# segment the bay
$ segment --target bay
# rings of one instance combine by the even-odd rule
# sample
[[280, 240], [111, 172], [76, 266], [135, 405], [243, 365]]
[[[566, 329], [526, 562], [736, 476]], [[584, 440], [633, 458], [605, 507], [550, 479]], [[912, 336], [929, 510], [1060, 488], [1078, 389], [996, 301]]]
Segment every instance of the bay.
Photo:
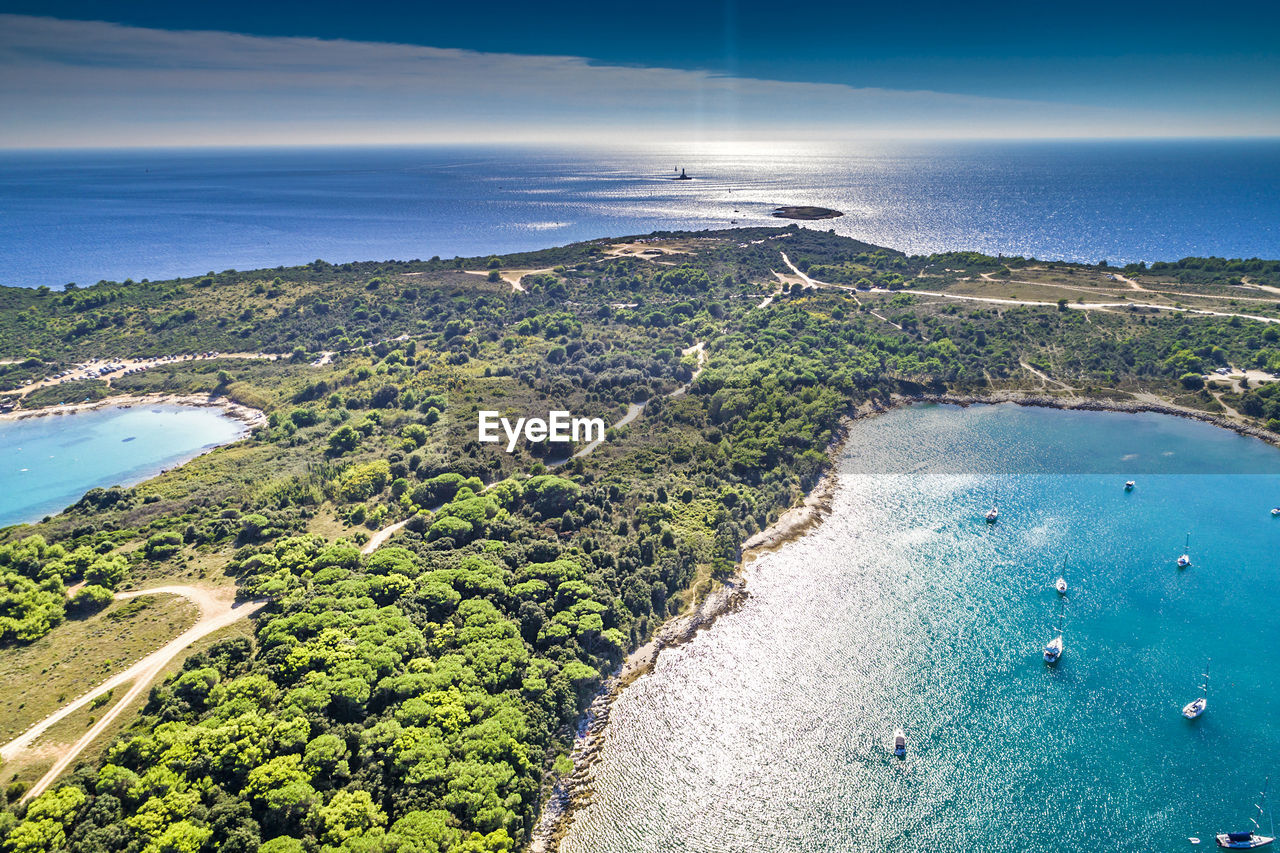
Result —
[[[641, 851], [1190, 850], [1187, 839], [1247, 826], [1253, 802], [1280, 759], [1280, 684], [1275, 677], [1280, 626], [1280, 521], [1268, 513], [1280, 500], [1280, 449], [1202, 423], [1167, 416], [1045, 410], [1004, 406], [916, 406], [858, 423], [837, 463], [839, 482], [828, 518], [813, 532], [750, 564], [748, 601], [687, 644], [661, 653], [654, 671], [629, 686], [614, 704], [588, 807], [576, 814], [562, 853], [637, 853]], [[1210, 657], [1209, 710], [1193, 723], [1179, 709], [1196, 696]], [[1046, 667], [1040, 651], [1061, 627], [1067, 647], [1057, 667]], [[905, 762], [890, 755], [892, 731], [901, 725], [910, 740]], [[1189, 532], [1193, 566], [1181, 571], [1174, 565]], [[1000, 522], [987, 526], [982, 515], [995, 502]], [[1062, 573], [1070, 585], [1064, 599], [1052, 587]]]
[[244, 425], [209, 407], [159, 406], [112, 407], [59, 415], [55, 414], [0, 422], [0, 527], [40, 519], [43, 515], [54, 514], [78, 500], [88, 489], [139, 483], [163, 469], [184, 462], [206, 449], [234, 441], [244, 434]]

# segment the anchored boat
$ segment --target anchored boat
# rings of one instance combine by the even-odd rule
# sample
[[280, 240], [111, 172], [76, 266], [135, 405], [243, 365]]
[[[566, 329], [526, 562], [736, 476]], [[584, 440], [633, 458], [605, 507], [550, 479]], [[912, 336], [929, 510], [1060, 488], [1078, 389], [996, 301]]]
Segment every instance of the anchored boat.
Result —
[[893, 752], [896, 757], [901, 758], [905, 758], [906, 754], [906, 744], [905, 733], [902, 728], [897, 728], [894, 733], [894, 743]]
[[1207, 707], [1207, 686], [1209, 677], [1208, 672], [1209, 667], [1207, 662], [1206, 670], [1202, 675], [1204, 680], [1201, 686], [1202, 688], [1201, 696], [1184, 706], [1182, 710], [1182, 714], [1186, 719], [1191, 720], [1195, 719], [1204, 713]]
[[1184, 546], [1184, 552], [1177, 560], [1177, 566], [1180, 568], [1185, 568], [1191, 566], [1191, 559], [1189, 555], [1189, 534], [1188, 532]]
[[[1244, 831], [1221, 833], [1216, 836], [1217, 846], [1228, 849], [1254, 849], [1270, 845], [1275, 840], [1273, 817], [1271, 825], [1271, 835], [1260, 835], [1260, 826], [1256, 818], [1250, 818], [1255, 829]], [[1259, 817], [1263, 816], [1266, 793], [1265, 786], [1259, 801], [1255, 806]]]

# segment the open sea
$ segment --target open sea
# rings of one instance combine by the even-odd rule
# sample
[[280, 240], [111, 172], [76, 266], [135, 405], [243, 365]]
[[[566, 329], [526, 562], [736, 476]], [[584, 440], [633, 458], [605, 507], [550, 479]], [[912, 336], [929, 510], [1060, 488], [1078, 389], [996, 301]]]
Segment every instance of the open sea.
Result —
[[[1280, 520], [1268, 513], [1280, 500], [1280, 449], [1198, 422], [1166, 416], [1060, 411], [1002, 406], [917, 406], [858, 423], [838, 464], [840, 480], [830, 515], [820, 527], [750, 565], [748, 601], [682, 646], [661, 652], [655, 670], [626, 689], [614, 705], [588, 807], [577, 814], [561, 853], [940, 851], [1190, 851], [1192, 836], [1214, 850], [1214, 833], [1245, 827], [1267, 776], [1280, 776], [1280, 699], [1276, 644], [1280, 637]], [[1210, 674], [1207, 713], [1190, 723], [1179, 710], [1198, 695], [1207, 663]], [[1056, 668], [1044, 665], [1041, 649], [1062, 628], [1066, 649]], [[906, 760], [891, 756], [892, 732], [901, 725], [908, 736]], [[1189, 532], [1192, 567], [1176, 568]], [[1000, 522], [988, 526], [982, 515], [997, 501]], [[1061, 574], [1070, 586], [1061, 599], [1052, 585]]]
[[[583, 150], [504, 148], [409, 148], [51, 152], [0, 152], [0, 284], [30, 286], [179, 276], [307, 263], [468, 256], [536, 249], [580, 240], [661, 230], [783, 224], [768, 214], [779, 204], [832, 206], [847, 215], [813, 226], [913, 253], [958, 249], [1084, 261], [1171, 260], [1190, 255], [1280, 258], [1280, 140], [1258, 141], [1062, 142], [752, 146], [701, 149]], [[676, 167], [687, 169], [693, 181], [670, 181]]]
[[0, 422], [0, 527], [34, 520], [56, 513], [76, 501], [90, 488], [136, 484], [209, 448], [234, 441], [244, 434], [244, 426], [213, 408], [165, 405], [102, 409]]
[[[1280, 769], [1280, 518], [1280, 450], [1201, 423], [1169, 417], [978, 406], [966, 409], [918, 406], [859, 423], [838, 463], [841, 481], [826, 523], [750, 566], [750, 599], [686, 645], [669, 651], [616, 702], [590, 805], [576, 816], [563, 853], [649, 853], [653, 851], [1135, 851], [1192, 849], [1187, 838], [1244, 826], [1265, 777]], [[1114, 263], [1205, 255], [1280, 258], [1280, 141], [1242, 142], [1098, 142], [617, 151], [496, 148], [0, 153], [0, 284], [27, 286], [168, 277], [311, 262], [475, 256], [658, 230], [781, 224], [768, 213], [782, 203], [833, 206], [847, 215], [814, 226], [914, 253], [953, 249]], [[0, 424], [0, 525], [58, 511], [93, 486], [134, 482], [239, 433], [217, 414], [132, 409]], [[1209, 665], [1209, 712], [1191, 724], [1178, 711], [1196, 695]], [[1040, 650], [1061, 627], [1067, 650], [1056, 669], [1044, 666]], [[911, 744], [905, 762], [888, 754], [894, 727], [904, 726]], [[1189, 532], [1192, 568], [1174, 567]], [[981, 519], [993, 501], [1002, 509], [996, 526]], [[1071, 590], [1061, 599], [1051, 585], [1064, 572]], [[673, 168], [684, 167], [696, 180], [672, 182]]]

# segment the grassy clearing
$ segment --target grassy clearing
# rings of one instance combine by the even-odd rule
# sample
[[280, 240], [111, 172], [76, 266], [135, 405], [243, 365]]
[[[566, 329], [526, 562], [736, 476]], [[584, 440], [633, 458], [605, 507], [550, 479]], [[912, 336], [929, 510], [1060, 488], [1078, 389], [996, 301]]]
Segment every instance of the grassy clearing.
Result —
[[85, 620], [70, 620], [31, 645], [7, 649], [0, 657], [0, 742], [6, 742], [60, 707], [166, 643], [196, 622], [196, 605], [176, 596], [150, 596], [118, 602]]
[[[0, 784], [6, 787], [14, 782], [21, 782], [28, 786], [39, 780], [63, 751], [72, 745], [129, 690], [129, 685], [123, 685], [115, 689], [111, 698], [98, 707], [86, 706], [55, 725], [34, 743], [28, 754], [0, 767]], [[148, 690], [132, 703], [103, 734], [85, 749], [80, 763], [95, 763], [103, 749], [129, 726], [135, 724], [150, 695]], [[238, 637], [253, 638], [253, 622], [242, 620], [191, 645], [185, 654], [177, 656], [162, 672], [153, 684], [159, 684], [180, 669], [188, 655], [200, 652], [223, 640]], [[181, 599], [174, 599], [164, 603], [184, 603], [194, 612], [194, 606]], [[166, 641], [158, 638], [157, 647]], [[74, 772], [74, 765], [67, 773]], [[147, 611], [158, 609], [154, 606]]]

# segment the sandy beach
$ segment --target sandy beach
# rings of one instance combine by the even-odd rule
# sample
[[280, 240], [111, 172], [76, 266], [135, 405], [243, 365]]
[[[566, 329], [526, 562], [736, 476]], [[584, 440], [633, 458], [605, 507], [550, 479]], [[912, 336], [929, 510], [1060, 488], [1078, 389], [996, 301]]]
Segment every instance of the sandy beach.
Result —
[[267, 418], [264, 412], [235, 402], [223, 397], [204, 395], [155, 394], [151, 395], [128, 395], [109, 397], [97, 401], [29, 409], [21, 409], [0, 414], [0, 422], [17, 421], [39, 417], [68, 415], [108, 408], [130, 408], [136, 406], [166, 405], [208, 407], [221, 409], [226, 415], [243, 423], [249, 429], [267, 425]]

